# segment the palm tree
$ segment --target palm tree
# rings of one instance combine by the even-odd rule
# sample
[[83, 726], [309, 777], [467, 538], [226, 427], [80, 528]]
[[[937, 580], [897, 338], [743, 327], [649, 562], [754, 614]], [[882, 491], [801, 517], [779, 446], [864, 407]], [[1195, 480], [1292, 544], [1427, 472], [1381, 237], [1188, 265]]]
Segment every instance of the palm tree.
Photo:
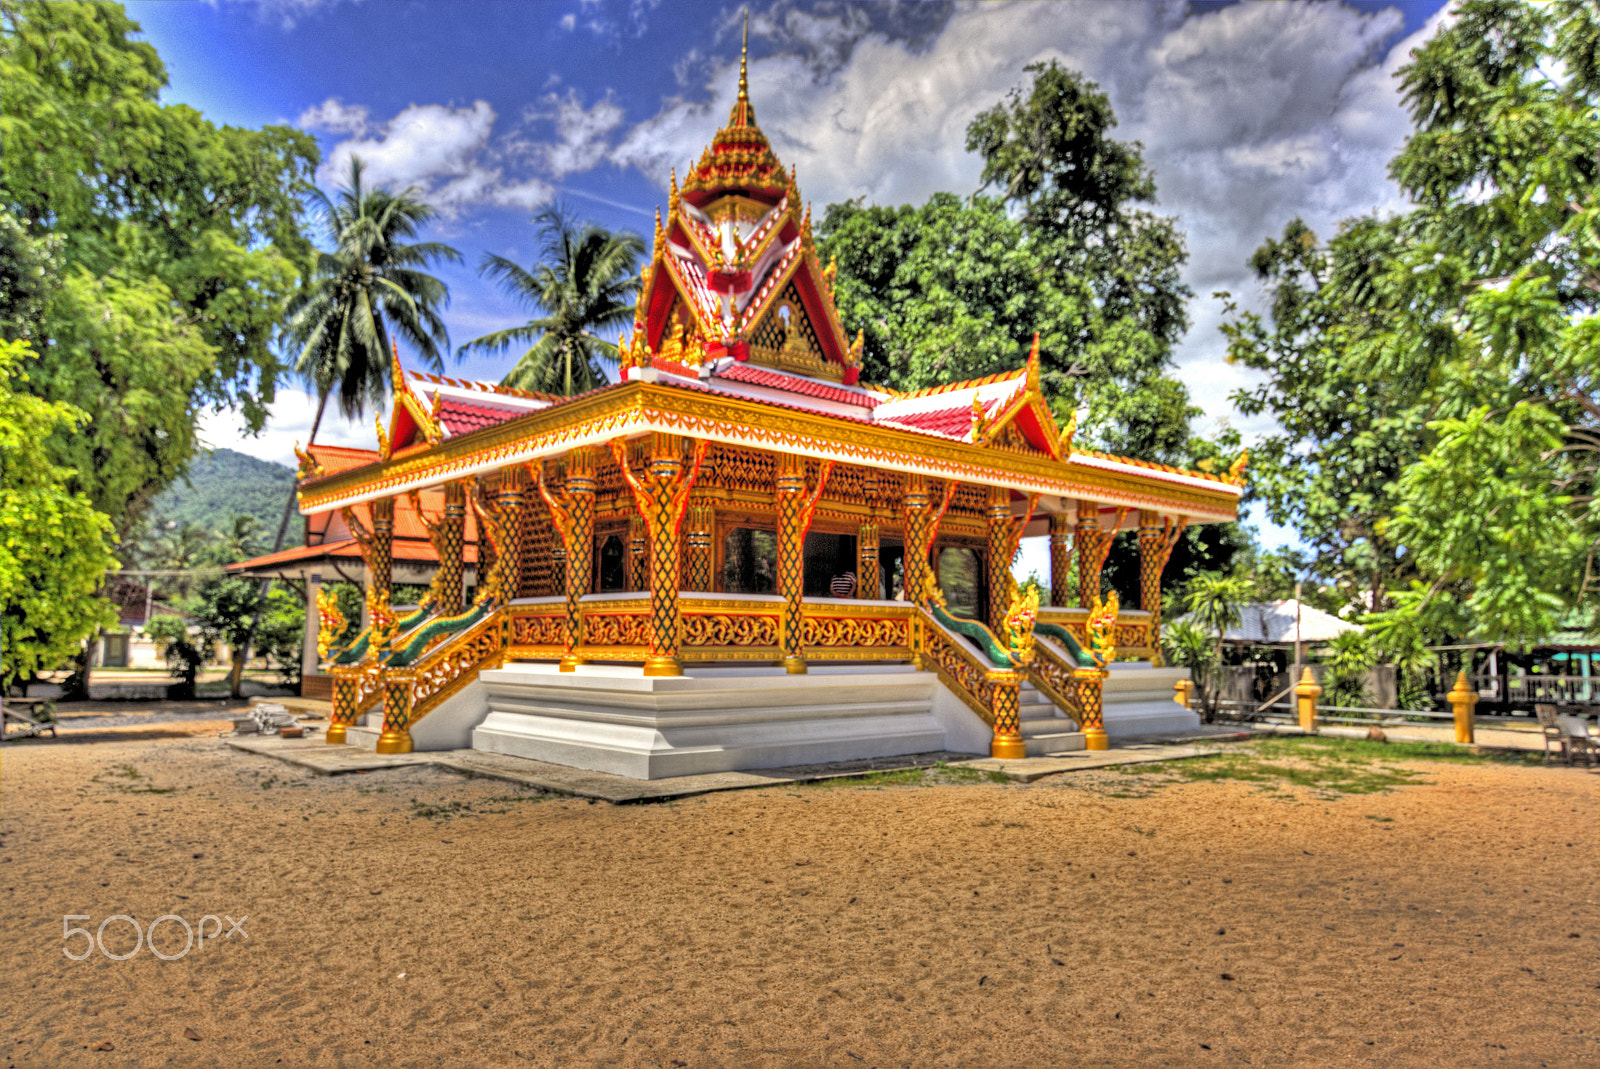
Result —
[[[1250, 582], [1242, 577], [1213, 572], [1203, 572], [1192, 578], [1186, 600], [1189, 620], [1204, 633], [1216, 636], [1212, 660], [1216, 674], [1211, 686], [1203, 688], [1205, 717], [1208, 723], [1213, 720], [1223, 689], [1224, 674], [1222, 652], [1225, 631], [1240, 622], [1241, 607], [1250, 594]], [[1186, 644], [1193, 643], [1186, 635]]]
[[564, 208], [553, 205], [534, 217], [542, 242], [539, 263], [530, 271], [503, 257], [491, 254], [485, 256], [479, 273], [498, 281], [506, 292], [539, 315], [522, 325], [491, 333], [463, 345], [458, 355], [473, 351], [495, 356], [515, 346], [529, 345], [502, 383], [507, 386], [570, 396], [606, 383], [604, 368], [618, 361], [617, 345], [596, 335], [596, 331], [620, 327], [634, 317], [634, 298], [642, 287], [637, 265], [646, 248], [641, 237], [629, 232], [613, 232], [592, 223], [580, 226]]
[[[433, 370], [443, 370], [441, 351], [449, 352], [448, 334], [438, 311], [450, 301], [447, 285], [424, 270], [437, 260], [462, 262], [458, 250], [437, 242], [407, 242], [436, 214], [411, 187], [396, 193], [363, 183], [365, 163], [352, 155], [348, 181], [334, 199], [315, 189], [310, 196], [335, 251], [319, 253], [314, 276], [291, 302], [283, 334], [295, 351], [295, 371], [318, 392], [319, 403], [306, 448], [314, 441], [330, 395], [337, 391], [341, 411], [351, 419], [363, 415], [369, 405], [380, 406], [391, 388], [390, 329], [404, 337]], [[295, 500], [292, 492], [273, 544], [273, 552], [280, 550]]]
[[291, 303], [284, 335], [297, 350], [294, 369], [319, 392], [319, 407], [310, 437], [314, 440], [328, 397], [337, 388], [341, 411], [348, 417], [360, 417], [369, 405], [381, 405], [390, 388], [390, 329], [405, 338], [433, 370], [443, 371], [442, 351], [449, 352], [448, 334], [438, 311], [449, 303], [448, 286], [423, 270], [438, 260], [462, 262], [458, 250], [438, 242], [407, 242], [436, 214], [411, 187], [396, 193], [363, 183], [364, 161], [352, 156], [348, 184], [339, 190], [336, 201], [318, 189], [312, 192], [313, 205], [336, 248], [319, 254], [314, 278]]

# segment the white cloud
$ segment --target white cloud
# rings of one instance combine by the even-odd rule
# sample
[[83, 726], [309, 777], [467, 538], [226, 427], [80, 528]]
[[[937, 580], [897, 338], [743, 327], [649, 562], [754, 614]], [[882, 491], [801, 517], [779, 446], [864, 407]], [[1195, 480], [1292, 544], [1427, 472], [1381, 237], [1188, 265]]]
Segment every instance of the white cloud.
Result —
[[506, 162], [511, 147], [538, 156], [557, 146], [495, 141], [496, 112], [482, 99], [465, 108], [433, 104], [409, 106], [386, 123], [371, 124], [367, 108], [330, 99], [300, 115], [301, 126], [356, 133], [332, 147], [317, 175], [324, 189], [336, 188], [347, 179], [350, 157], [359, 156], [367, 166], [366, 181], [396, 189], [417, 188], [426, 200], [448, 218], [472, 206], [487, 205], [531, 210], [554, 197], [554, 186], [536, 176], [507, 174]]
[[574, 31], [576, 27], [576, 17], [574, 13], [569, 13], [562, 16], [559, 22], [560, 27], [565, 31], [570, 32]]
[[532, 146], [547, 171], [556, 179], [571, 173], [590, 170], [605, 158], [609, 150], [609, 135], [624, 121], [625, 113], [609, 93], [586, 110], [574, 89], [569, 89], [564, 97], [554, 93], [546, 95], [537, 106], [529, 109], [525, 117], [532, 121], [554, 121], [558, 141]]
[[[858, 196], [879, 203], [919, 203], [938, 189], [966, 193], [978, 186], [980, 162], [964, 150], [966, 125], [1024, 81], [1024, 65], [1055, 59], [1101, 83], [1121, 120], [1114, 136], [1142, 142], [1159, 187], [1159, 212], [1176, 216], [1189, 238], [1193, 326], [1176, 354], [1180, 374], [1207, 415], [1197, 429], [1208, 431], [1227, 418], [1249, 436], [1269, 429], [1266, 423], [1239, 418], [1227, 394], [1253, 381], [1253, 373], [1224, 364], [1215, 289], [1231, 289], [1245, 307], [1259, 308], [1262, 296], [1244, 263], [1253, 250], [1297, 214], [1324, 235], [1350, 215], [1403, 210], [1404, 202], [1385, 172], [1408, 127], [1393, 73], [1446, 16], [1438, 16], [1414, 38], [1379, 51], [1402, 24], [1395, 10], [1364, 14], [1339, 4], [1247, 3], [1192, 16], [1183, 4], [1082, 3], [1045, 5], [963, 5], [939, 31], [914, 44], [868, 28], [851, 7], [825, 16], [777, 8], [751, 18], [752, 36], [765, 36], [781, 51], [751, 63], [752, 97], [759, 120], [783, 162], [797, 165], [802, 191], [818, 205]], [[668, 168], [686, 169], [725, 119], [736, 91], [736, 66], [709, 64], [691, 53], [680, 65], [680, 76], [704, 78], [699, 94], [668, 99], [657, 115], [629, 129], [609, 158], [665, 184]]]
[[349, 156], [359, 156], [366, 164], [371, 182], [399, 187], [415, 186], [428, 192], [438, 180], [470, 176], [479, 166], [479, 157], [488, 145], [497, 115], [486, 101], [478, 100], [469, 107], [455, 108], [439, 105], [413, 105], [400, 112], [375, 135], [341, 142], [329, 154], [318, 176], [325, 181], [347, 175]]
[[337, 98], [331, 97], [318, 105], [303, 111], [296, 121], [296, 125], [305, 130], [321, 130], [350, 135], [360, 135], [366, 132], [369, 119], [369, 109], [360, 105], [346, 105]]
[[[283, 30], [293, 29], [301, 19], [325, 8], [336, 6], [347, 0], [220, 0], [227, 3], [250, 5], [255, 8], [259, 17], [265, 20], [278, 22]], [[207, 0], [215, 5], [219, 0]], [[358, 3], [362, 0], [348, 0], [353, 3]]]
[[[278, 390], [265, 429], [257, 436], [249, 436], [240, 424], [238, 413], [230, 411], [206, 413], [200, 421], [199, 438], [207, 448], [229, 448], [261, 459], [294, 467], [297, 463], [294, 452], [296, 442], [302, 447], [310, 440], [310, 430], [316, 415], [317, 397], [289, 386]], [[360, 422], [345, 420], [337, 411], [337, 402], [331, 400], [317, 432], [317, 443], [372, 449], [375, 438], [371, 416]]]

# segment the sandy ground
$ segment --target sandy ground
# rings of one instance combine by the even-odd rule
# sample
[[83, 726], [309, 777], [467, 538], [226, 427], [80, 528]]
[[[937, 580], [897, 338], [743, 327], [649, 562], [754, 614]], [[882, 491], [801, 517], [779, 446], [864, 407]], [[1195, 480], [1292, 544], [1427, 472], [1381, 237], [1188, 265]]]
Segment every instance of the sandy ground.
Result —
[[[322, 779], [200, 737], [6, 746], [0, 829], [0, 1065], [433, 1066], [829, 1066], [1262, 1065], [1572, 1066], [1600, 1064], [1600, 925], [1596, 775], [1579, 769], [1427, 764], [1425, 782], [1389, 793], [1331, 799], [1231, 782], [1152, 787], [1119, 772], [1076, 774], [1023, 785], [775, 788], [624, 808], [529, 795], [503, 784], [424, 768]], [[93, 931], [108, 915], [246, 918], [243, 931], [164, 962], [144, 948], [128, 960], [68, 960], [87, 940], [62, 940], [62, 915]], [[103, 933], [112, 954], [133, 948], [132, 929], [116, 920]], [[164, 922], [155, 946], [173, 956], [185, 945], [180, 925]]]

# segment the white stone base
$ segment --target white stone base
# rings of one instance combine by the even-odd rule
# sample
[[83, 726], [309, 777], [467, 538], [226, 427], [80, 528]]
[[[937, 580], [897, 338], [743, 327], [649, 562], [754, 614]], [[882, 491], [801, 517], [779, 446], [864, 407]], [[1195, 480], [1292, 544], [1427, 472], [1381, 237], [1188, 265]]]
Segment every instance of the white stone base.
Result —
[[552, 664], [518, 663], [479, 674], [490, 712], [472, 732], [472, 748], [642, 779], [881, 757], [942, 750], [946, 732], [932, 712], [936, 677], [905, 666], [815, 666], [805, 675], [790, 675], [774, 667], [688, 668], [681, 677], [644, 677], [639, 668], [587, 665], [563, 674]]
[[1103, 689], [1103, 717], [1105, 729], [1109, 737], [1190, 731], [1199, 728], [1200, 719], [1197, 713], [1177, 703], [1175, 699], [1175, 685], [1178, 680], [1190, 678], [1187, 668], [1157, 668], [1146, 662], [1121, 662], [1112, 664]]

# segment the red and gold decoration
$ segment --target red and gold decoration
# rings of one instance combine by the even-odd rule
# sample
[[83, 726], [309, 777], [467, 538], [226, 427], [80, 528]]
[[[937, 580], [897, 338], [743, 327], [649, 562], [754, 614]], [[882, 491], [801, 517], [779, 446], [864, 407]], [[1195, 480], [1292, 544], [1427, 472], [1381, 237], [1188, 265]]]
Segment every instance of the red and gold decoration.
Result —
[[624, 441], [611, 441], [612, 455], [633, 495], [635, 505], [644, 518], [650, 543], [650, 652], [644, 663], [645, 676], [681, 676], [682, 666], [678, 656], [682, 630], [678, 591], [680, 568], [680, 531], [690, 492], [697, 479], [709, 444], [704, 440], [695, 441], [692, 461], [686, 467], [683, 456], [683, 440], [674, 434], [655, 434], [649, 466], [643, 478], [636, 477], [628, 465]]
[[[634, 665], [650, 676], [680, 676], [685, 664], [763, 664], [799, 673], [820, 662], [912, 662], [932, 672], [993, 729], [996, 756], [1020, 757], [1019, 687], [1028, 678], [1080, 723], [1092, 746], [1105, 744], [1100, 709], [1105, 664], [1119, 655], [1157, 656], [1161, 575], [1185, 524], [1234, 520], [1246, 457], [1220, 476], [1101, 453], [1076, 442], [1077, 417], [1058, 425], [1044, 391], [1039, 338], [1012, 371], [908, 392], [860, 383], [865, 334], [847, 335], [834, 299], [836, 265], [818, 260], [809, 208], [757, 122], [743, 58], [736, 100], [725, 124], [680, 182], [674, 173], [620, 361], [622, 381], [567, 399], [395, 367], [395, 403], [366, 460], [341, 466], [300, 453], [300, 510], [311, 517], [342, 514], [367, 566], [370, 631], [334, 662], [333, 742], [375, 701], [384, 703], [384, 747], [409, 747], [412, 726], [484, 667], [508, 659]], [[407, 495], [438, 560], [431, 620], [396, 640], [391, 598], [396, 496]], [[1118, 613], [1116, 595], [1101, 599], [1101, 570], [1128, 513], [1139, 514], [1141, 612]], [[1017, 592], [1011, 572], [1021, 537], [1043, 514], [1050, 534], [1051, 605], [1040, 608], [1036, 591]], [[946, 616], [933, 563], [969, 554], [987, 598], [976, 621]], [[1032, 634], [1039, 618], [1070, 630], [1100, 667], [1069, 664]], [[806, 538], [815, 527], [814, 548], [834, 583], [807, 600]], [[463, 605], [468, 534], [476, 555], [473, 605]]]
[[821, 465], [814, 488], [808, 488], [805, 458], [785, 453], [779, 460], [775, 490], [777, 498], [778, 522], [777, 547], [777, 576], [779, 592], [785, 600], [781, 638], [784, 668], [791, 674], [804, 674], [807, 670], [804, 654], [804, 629], [802, 603], [804, 585], [803, 566], [804, 541], [813, 521], [817, 506], [833, 467], [831, 461]]
[[579, 609], [582, 598], [590, 592], [593, 560], [592, 551], [596, 486], [594, 449], [578, 449], [568, 455], [563, 486], [559, 492], [552, 492], [548, 485], [543, 464], [536, 471], [538, 490], [549, 511], [564, 550], [566, 610], [561, 670], [569, 673], [584, 661], [577, 651], [584, 640]]
[[1152, 662], [1159, 666], [1163, 664], [1160, 643], [1161, 601], [1161, 578], [1175, 546], [1185, 530], [1186, 517], [1160, 517], [1155, 513], [1142, 510], [1137, 538], [1140, 554], [1140, 608], [1150, 613], [1150, 622], [1144, 644], [1150, 648]]

